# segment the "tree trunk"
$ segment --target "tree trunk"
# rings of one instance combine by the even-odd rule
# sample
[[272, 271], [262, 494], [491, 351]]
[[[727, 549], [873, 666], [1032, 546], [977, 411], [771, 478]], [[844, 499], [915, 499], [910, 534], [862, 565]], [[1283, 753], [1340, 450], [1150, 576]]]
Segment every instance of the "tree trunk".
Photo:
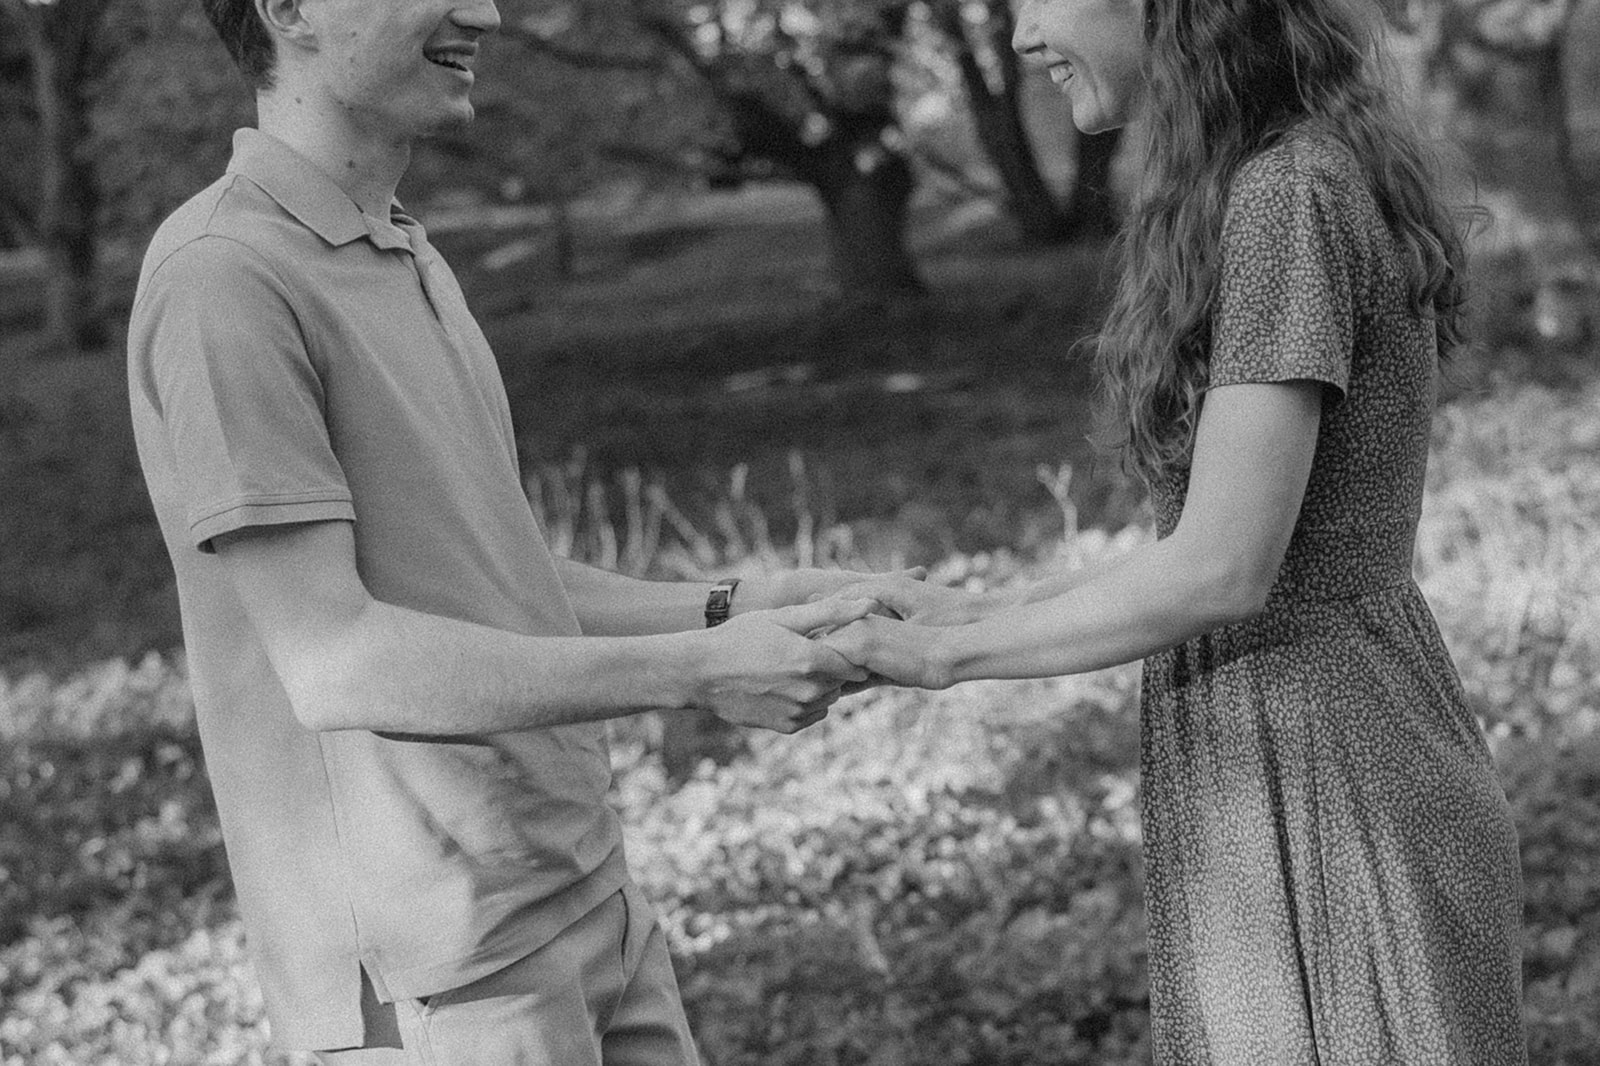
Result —
[[45, 147], [37, 229], [48, 264], [45, 313], [46, 327], [60, 345], [90, 347], [103, 343], [104, 335], [98, 312], [96, 215], [99, 201], [92, 165], [79, 157], [79, 149], [88, 137], [88, 101], [76, 58], [87, 49], [79, 42], [67, 57], [59, 56], [43, 22], [46, 15], [38, 10], [13, 13], [22, 27], [29, 57], [41, 139]]
[[825, 208], [835, 273], [845, 301], [875, 303], [926, 291], [917, 272], [906, 243], [908, 206], [915, 185], [911, 167], [903, 156], [880, 149], [851, 150], [846, 143], [830, 149], [826, 164], [806, 176], [818, 190]]
[[81, 348], [96, 348], [106, 341], [99, 303], [98, 238], [96, 225], [99, 197], [92, 164], [76, 152], [87, 136], [86, 104], [74, 98], [66, 106], [60, 136], [52, 153], [60, 160], [54, 189], [46, 192], [45, 202], [49, 204], [42, 229], [52, 266], [52, 283], [47, 305], [49, 326], [60, 337]]
[[946, 0], [932, 7], [937, 26], [955, 50], [973, 116], [977, 138], [998, 173], [1006, 193], [1006, 209], [1017, 223], [1023, 242], [1036, 245], [1062, 243], [1088, 236], [1107, 236], [1116, 230], [1118, 210], [1109, 186], [1110, 170], [1120, 138], [1118, 132], [1078, 137], [1076, 182], [1067, 200], [1060, 201], [1045, 179], [1023, 118], [1020, 86], [1023, 70], [1009, 44], [1016, 24], [1007, 0], [990, 0], [982, 30], [993, 71], [986, 69], [972, 42], [962, 3]]
[[1559, 43], [1552, 48], [1546, 60], [1546, 96], [1554, 113], [1554, 130], [1556, 161], [1571, 205], [1572, 216], [1591, 255], [1600, 256], [1600, 227], [1595, 210], [1588, 177], [1580, 163], [1573, 129], [1576, 110], [1568, 74], [1567, 51], [1568, 39], [1564, 33]]
[[1558, 226], [1580, 226], [1584, 212], [1578, 183], [1572, 180], [1573, 160], [1562, 52], [1566, 44], [1566, 33], [1559, 28], [1543, 43], [1504, 42], [1485, 36], [1479, 24], [1481, 5], [1447, 10], [1432, 74], [1444, 77], [1455, 96], [1455, 130], [1485, 186], [1511, 193], [1530, 218]]
[[[729, 120], [742, 155], [768, 161], [816, 188], [825, 208], [835, 273], [843, 299], [879, 302], [926, 291], [906, 246], [907, 209], [914, 190], [914, 174], [905, 154], [888, 146], [897, 130], [894, 105], [893, 42], [901, 38], [910, 3], [890, 3], [877, 6], [881, 34], [831, 42], [823, 73], [773, 53], [762, 58], [728, 49], [706, 58], [683, 23], [635, 8], [642, 24], [702, 77]], [[792, 105], [797, 94], [811, 105], [808, 114], [796, 116]], [[810, 128], [820, 123], [821, 134]]]
[[989, 2], [983, 28], [991, 62], [995, 65], [994, 78], [984, 66], [969, 35], [965, 5], [959, 0], [943, 0], [931, 6], [935, 24], [954, 49], [980, 145], [999, 176], [1006, 195], [1006, 209], [1018, 225], [1022, 241], [1029, 244], [1054, 244], [1071, 237], [1069, 218], [1041, 173], [1037, 156], [1023, 122], [1019, 90], [1020, 68], [1009, 41], [1014, 23], [1008, 2]]
[[1037, 157], [1023, 123], [1016, 83], [1008, 83], [1000, 94], [989, 92], [980, 74], [966, 79], [977, 136], [988, 158], [997, 170], [1006, 194], [1006, 208], [1017, 224], [1023, 241], [1030, 244], [1055, 244], [1072, 238], [1074, 224], [1041, 173]]

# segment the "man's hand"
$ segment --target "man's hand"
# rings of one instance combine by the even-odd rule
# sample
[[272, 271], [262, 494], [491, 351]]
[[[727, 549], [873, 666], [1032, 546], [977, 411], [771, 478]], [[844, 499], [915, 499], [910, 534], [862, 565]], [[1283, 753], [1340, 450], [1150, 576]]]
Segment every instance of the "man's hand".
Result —
[[836, 628], [863, 618], [877, 606], [873, 601], [832, 598], [818, 602], [743, 614], [703, 634], [707, 645], [703, 679], [695, 703], [731, 723], [792, 733], [822, 720], [846, 684], [866, 680], [867, 673], [822, 643], [806, 639], [808, 633]]

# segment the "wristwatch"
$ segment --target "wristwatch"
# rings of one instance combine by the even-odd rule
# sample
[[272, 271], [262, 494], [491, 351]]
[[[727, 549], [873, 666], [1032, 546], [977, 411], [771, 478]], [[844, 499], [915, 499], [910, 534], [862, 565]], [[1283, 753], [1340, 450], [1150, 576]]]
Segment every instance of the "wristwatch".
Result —
[[726, 622], [730, 617], [732, 596], [740, 581], [739, 577], [721, 579], [714, 584], [708, 594], [704, 612], [706, 628], [710, 628]]

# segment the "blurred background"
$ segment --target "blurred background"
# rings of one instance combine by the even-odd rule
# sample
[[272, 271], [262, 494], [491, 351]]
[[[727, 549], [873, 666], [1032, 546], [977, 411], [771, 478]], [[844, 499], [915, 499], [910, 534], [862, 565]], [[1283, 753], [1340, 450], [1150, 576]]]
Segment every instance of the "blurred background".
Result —
[[[1086, 443], [1092, 383], [1080, 349], [1102, 315], [1137, 133], [1079, 138], [1046, 79], [1015, 61], [1006, 0], [499, 0], [505, 29], [483, 49], [472, 128], [420, 150], [400, 195], [448, 258], [498, 354], [513, 408], [530, 499], [557, 551], [645, 577], [696, 577], [797, 565], [930, 566], [935, 580], [994, 586], [1126, 549], [1150, 537], [1140, 493]], [[122, 359], [134, 277], [154, 225], [224, 169], [232, 129], [253, 122], [252, 99], [193, 0], [0, 0], [0, 1064], [272, 1063], [194, 730], [172, 579], [133, 453]], [[1056, 681], [868, 694], [798, 738], [749, 737], [694, 720], [633, 719], [614, 728], [617, 788], [637, 875], [661, 909], [707, 1064], [1117, 1064], [1149, 1061], [1138, 855], [1136, 671]], [[1521, 828], [1528, 888], [1525, 990], [1535, 1064], [1600, 1063], [1600, 267], [1600, 0], [1417, 0], [1388, 10], [1396, 77], [1458, 178], [1457, 198], [1489, 209], [1474, 235], [1475, 343], [1444, 380], [1416, 569], [1494, 745]]]

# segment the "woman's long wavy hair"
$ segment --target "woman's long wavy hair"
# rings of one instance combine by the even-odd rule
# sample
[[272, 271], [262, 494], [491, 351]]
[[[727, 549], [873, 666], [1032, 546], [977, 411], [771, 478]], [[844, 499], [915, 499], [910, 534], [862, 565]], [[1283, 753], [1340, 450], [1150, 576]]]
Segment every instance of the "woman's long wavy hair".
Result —
[[[1125, 467], [1147, 483], [1187, 463], [1206, 379], [1211, 321], [1216, 302], [1222, 222], [1230, 184], [1242, 164], [1301, 122], [1312, 121], [1346, 143], [1364, 169], [1377, 203], [1409, 262], [1409, 300], [1414, 310], [1435, 320], [1441, 355], [1447, 355], [1463, 341], [1464, 231], [1444, 201], [1434, 161], [1392, 98], [1376, 24], [1341, 0], [1146, 0], [1148, 135], [1144, 175], [1121, 240], [1122, 277], [1105, 327], [1095, 344], [1102, 383], [1100, 442], [1121, 452]], [[1377, 13], [1378, 0], [1355, 0]]]

